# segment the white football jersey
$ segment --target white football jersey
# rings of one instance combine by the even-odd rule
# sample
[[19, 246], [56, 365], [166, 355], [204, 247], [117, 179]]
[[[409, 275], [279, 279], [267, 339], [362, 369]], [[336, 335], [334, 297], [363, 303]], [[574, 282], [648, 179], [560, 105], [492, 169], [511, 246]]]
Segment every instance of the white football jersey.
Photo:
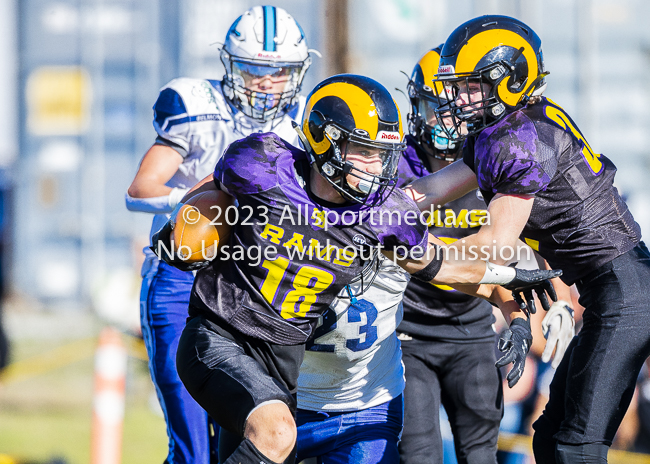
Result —
[[[404, 388], [404, 370], [401, 360], [401, 347], [395, 331], [403, 317], [402, 295], [411, 277], [392, 261], [382, 257], [379, 273], [370, 287], [358, 299], [356, 303], [352, 305], [345, 289], [331, 305], [330, 310], [324, 316], [310, 343], [300, 370], [297, 395], [299, 408], [314, 411], [352, 411], [366, 409], [386, 402], [400, 395]], [[359, 290], [353, 286], [352, 291]]]
[[[189, 78], [179, 78], [173, 80], [163, 87], [154, 106], [154, 119], [153, 124], [159, 138], [176, 145], [185, 151], [183, 160], [176, 173], [166, 185], [170, 187], [191, 188], [199, 181], [213, 172], [217, 162], [230, 143], [256, 132], [274, 132], [283, 139], [292, 144], [298, 146], [298, 136], [291, 124], [291, 120], [300, 121], [305, 105], [305, 97], [301, 96], [276, 119], [265, 123], [258, 122], [246, 116], [229, 103], [223, 94], [220, 81]], [[154, 215], [150, 236], [159, 230], [169, 218], [169, 213]]]

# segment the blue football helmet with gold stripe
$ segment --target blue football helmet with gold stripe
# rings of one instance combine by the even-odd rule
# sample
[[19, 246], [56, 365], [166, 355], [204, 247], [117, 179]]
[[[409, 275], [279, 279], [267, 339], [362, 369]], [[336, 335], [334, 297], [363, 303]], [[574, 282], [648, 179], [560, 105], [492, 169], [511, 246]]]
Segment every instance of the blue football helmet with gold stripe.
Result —
[[444, 122], [443, 126], [450, 133], [454, 132], [463, 136], [476, 134], [486, 127], [495, 123], [511, 112], [527, 104], [532, 95], [541, 95], [546, 85], [545, 77], [548, 73], [544, 68], [541, 40], [533, 30], [521, 21], [507, 16], [487, 15], [466, 22], [453, 31], [443, 46], [437, 75], [433, 81], [432, 87], [439, 97], [440, 105], [436, 111], [439, 120]]
[[455, 160], [460, 156], [462, 144], [450, 137], [437, 121], [436, 111], [440, 105], [439, 100], [442, 91], [434, 92], [432, 80], [438, 72], [441, 51], [443, 44], [428, 51], [420, 58], [415, 66], [408, 84], [408, 94], [411, 105], [411, 112], [407, 115], [409, 132], [416, 140], [425, 153], [435, 158], [450, 162]]
[[[301, 127], [297, 127], [304, 147], [321, 174], [345, 199], [364, 204], [375, 204], [384, 199], [388, 189], [392, 190], [397, 182], [397, 167], [401, 153], [405, 148], [400, 112], [393, 98], [384, 86], [370, 78], [351, 74], [341, 74], [326, 79], [315, 87], [308, 97]], [[370, 157], [379, 156], [382, 163], [382, 174], [376, 175], [358, 169], [346, 159], [349, 153], [361, 154]], [[348, 174], [358, 178], [360, 183], [355, 188], [346, 181]]]

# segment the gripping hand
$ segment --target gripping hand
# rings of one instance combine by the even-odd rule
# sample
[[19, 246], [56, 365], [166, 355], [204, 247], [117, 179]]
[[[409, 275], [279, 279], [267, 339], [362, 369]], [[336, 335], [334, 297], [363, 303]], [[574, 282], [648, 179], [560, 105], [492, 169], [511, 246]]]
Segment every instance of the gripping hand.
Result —
[[513, 367], [507, 374], [508, 385], [511, 389], [519, 380], [523, 373], [527, 354], [532, 344], [532, 336], [529, 319], [515, 318], [511, 323], [509, 328], [500, 337], [498, 343], [498, 349], [505, 354], [496, 362], [496, 367], [500, 368], [508, 364], [513, 363]]

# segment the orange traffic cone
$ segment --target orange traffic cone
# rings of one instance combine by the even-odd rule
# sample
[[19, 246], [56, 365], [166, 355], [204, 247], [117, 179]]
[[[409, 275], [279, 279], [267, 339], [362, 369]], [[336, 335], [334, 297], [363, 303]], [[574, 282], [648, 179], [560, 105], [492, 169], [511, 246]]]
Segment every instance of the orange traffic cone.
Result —
[[122, 430], [125, 404], [125, 383], [127, 360], [127, 351], [122, 341], [120, 333], [115, 328], [107, 327], [101, 332], [95, 358], [94, 388], [91, 454], [91, 464], [117, 464], [121, 463]]

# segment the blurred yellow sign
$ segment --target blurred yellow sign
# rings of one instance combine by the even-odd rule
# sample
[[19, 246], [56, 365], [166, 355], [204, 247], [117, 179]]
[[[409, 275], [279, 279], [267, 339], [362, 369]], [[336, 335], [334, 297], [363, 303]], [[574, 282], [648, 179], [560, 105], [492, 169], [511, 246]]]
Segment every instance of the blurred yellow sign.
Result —
[[30, 132], [35, 135], [77, 135], [82, 133], [88, 128], [91, 95], [90, 78], [88, 74], [82, 67], [72, 66], [50, 66], [38, 68], [32, 72], [28, 79], [26, 88], [27, 112], [27, 125]]

